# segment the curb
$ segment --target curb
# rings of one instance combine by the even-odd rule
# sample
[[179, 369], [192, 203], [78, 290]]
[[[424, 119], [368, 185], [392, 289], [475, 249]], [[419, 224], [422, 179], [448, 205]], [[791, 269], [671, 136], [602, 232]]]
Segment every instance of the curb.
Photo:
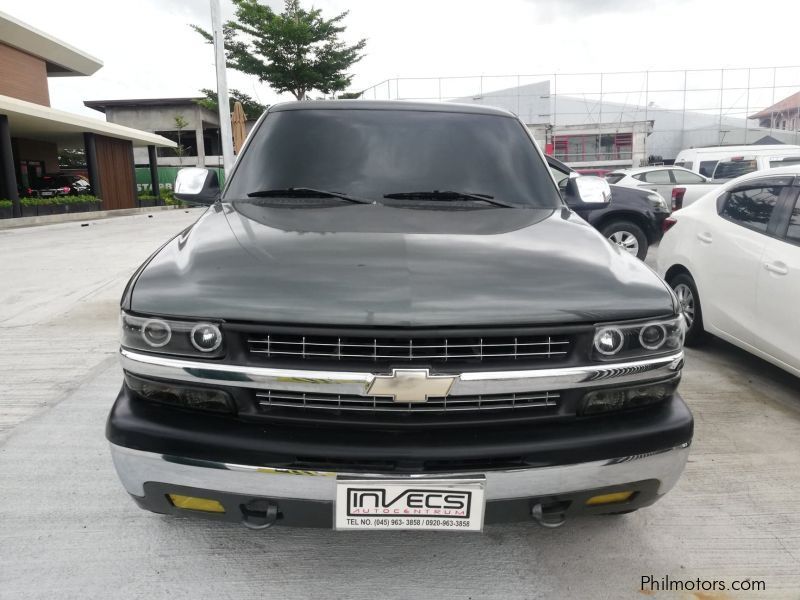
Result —
[[158, 206], [154, 207], [147, 207], [73, 213], [28, 217], [9, 218], [0, 220], [0, 230], [39, 226], [70, 222], [96, 220], [124, 216], [143, 214], [168, 210], [181, 209], [185, 207], [175, 206]]

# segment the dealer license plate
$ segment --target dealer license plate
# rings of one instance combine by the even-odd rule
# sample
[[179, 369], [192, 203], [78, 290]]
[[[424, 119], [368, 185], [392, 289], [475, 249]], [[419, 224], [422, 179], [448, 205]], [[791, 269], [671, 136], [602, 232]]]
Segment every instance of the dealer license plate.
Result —
[[483, 527], [485, 480], [481, 478], [425, 480], [395, 479], [360, 479], [338, 478], [335, 507], [335, 528], [341, 530], [430, 530], [481, 531]]

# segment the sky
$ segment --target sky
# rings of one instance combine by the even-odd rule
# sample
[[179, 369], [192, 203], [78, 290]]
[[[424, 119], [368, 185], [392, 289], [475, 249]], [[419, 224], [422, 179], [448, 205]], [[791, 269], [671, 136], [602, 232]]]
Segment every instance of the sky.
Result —
[[[390, 78], [644, 70], [664, 69], [780, 66], [798, 64], [797, 29], [800, 16], [799, 0], [763, 0], [756, 4], [739, 0], [673, 0], [664, 3], [641, 0], [407, 0], [303, 0], [303, 5], [319, 7], [327, 17], [348, 10], [346, 40], [367, 38], [366, 57], [353, 67], [353, 90], [360, 90]], [[102, 60], [105, 67], [90, 77], [50, 78], [51, 103], [54, 107], [103, 118], [101, 114], [83, 106], [83, 100], [185, 96], [198, 95], [200, 88], [215, 88], [213, 49], [188, 27], [191, 22], [210, 29], [209, 0], [0, 0], [1, 10]], [[249, 76], [229, 70], [229, 87], [237, 88], [266, 104], [292, 98], [278, 95]], [[231, 0], [222, 0], [224, 19], [234, 16]], [[264, 0], [279, 10], [283, 0]]]

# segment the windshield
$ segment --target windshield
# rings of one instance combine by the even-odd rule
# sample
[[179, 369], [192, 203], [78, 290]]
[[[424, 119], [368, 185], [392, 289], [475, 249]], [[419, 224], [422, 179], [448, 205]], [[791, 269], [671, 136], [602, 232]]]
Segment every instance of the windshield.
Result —
[[770, 160], [770, 166], [771, 168], [787, 166], [792, 166], [800, 164], [800, 156], [789, 156], [785, 157], [779, 158], [774, 158]]
[[316, 109], [277, 111], [267, 116], [242, 156], [225, 194], [225, 200], [240, 200], [255, 192], [303, 187], [331, 191], [390, 204], [431, 203], [430, 199], [384, 199], [387, 194], [444, 190], [489, 196], [502, 202], [526, 207], [557, 208], [562, 203], [544, 162], [521, 124], [515, 119], [503, 116], [448, 112], [402, 110]]
[[751, 160], [736, 160], [719, 162], [713, 174], [713, 179], [731, 179], [753, 172], [757, 170], [757, 162], [755, 158]]

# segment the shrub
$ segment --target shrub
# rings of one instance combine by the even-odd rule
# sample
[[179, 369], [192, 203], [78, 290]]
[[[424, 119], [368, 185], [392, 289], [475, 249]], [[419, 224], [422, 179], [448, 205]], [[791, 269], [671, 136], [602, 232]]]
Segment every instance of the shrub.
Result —
[[100, 203], [101, 199], [91, 195], [76, 195], [72, 196], [61, 196], [41, 198], [37, 197], [22, 198], [20, 201], [22, 206], [38, 206], [59, 205], [72, 204], [95, 203]]
[[11, 200], [1, 199], [0, 200], [0, 208], [10, 208], [14, 205], [13, 204]]

